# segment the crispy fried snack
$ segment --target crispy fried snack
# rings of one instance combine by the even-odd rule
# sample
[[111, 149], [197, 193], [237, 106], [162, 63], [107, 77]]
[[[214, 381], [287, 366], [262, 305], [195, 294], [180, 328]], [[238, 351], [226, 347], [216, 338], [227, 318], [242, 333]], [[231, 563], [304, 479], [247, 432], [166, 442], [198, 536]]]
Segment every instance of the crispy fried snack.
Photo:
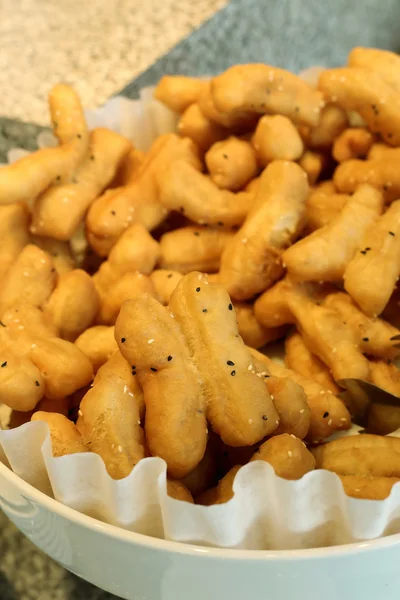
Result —
[[201, 93], [207, 84], [206, 80], [190, 77], [178, 75], [165, 75], [160, 80], [157, 85], [153, 96], [173, 111], [179, 113], [183, 113], [189, 106], [198, 101]]
[[307, 175], [309, 183], [312, 187], [316, 184], [323, 170], [327, 164], [327, 156], [321, 152], [306, 150], [300, 159], [299, 164]]
[[182, 483], [188, 488], [193, 497], [196, 497], [203, 493], [207, 490], [216, 485], [218, 481], [218, 465], [217, 463], [219, 447], [221, 443], [219, 439], [211, 433], [209, 437], [205, 453], [201, 461], [194, 470], [182, 479]]
[[310, 149], [329, 150], [337, 137], [345, 130], [348, 125], [348, 118], [346, 112], [339, 107], [333, 104], [329, 104], [322, 109], [319, 123], [316, 127], [309, 129], [304, 138], [307, 145]]
[[25, 303], [38, 307], [44, 306], [51, 294], [55, 286], [57, 278], [57, 274], [52, 260], [49, 254], [46, 253], [36, 246], [28, 244], [23, 249], [15, 261], [10, 267], [0, 289], [0, 314], [7, 308], [19, 302], [23, 298]]
[[300, 334], [295, 332], [285, 339], [285, 362], [288, 368], [311, 380], [315, 381], [323, 388], [330, 391], [334, 394], [339, 394], [339, 389], [333, 380], [329, 371], [325, 364], [317, 357], [311, 353]]
[[265, 115], [259, 121], [252, 140], [260, 166], [264, 167], [270, 162], [274, 160], [285, 160], [296, 161], [302, 156], [304, 149], [304, 145], [300, 135], [297, 129], [290, 119], [284, 116], [278, 115]]
[[77, 263], [72, 252], [71, 246], [69, 242], [61, 241], [46, 237], [36, 236], [32, 236], [32, 240], [34, 244], [50, 255], [58, 275], [61, 276], [66, 274], [77, 268]]
[[77, 95], [69, 86], [60, 84], [53, 88], [49, 96], [49, 103], [54, 131], [60, 143], [59, 147], [41, 149], [5, 167], [0, 170], [0, 204], [11, 204], [15, 202], [24, 202], [29, 203], [40, 195], [59, 178], [60, 182], [67, 182], [86, 153], [88, 145], [88, 132], [81, 103]]
[[400, 58], [396, 53], [385, 50], [361, 47], [355, 47], [350, 52], [348, 56], [348, 65], [351, 67], [359, 67], [368, 69], [376, 72], [383, 77], [384, 80], [398, 92], [400, 91], [400, 77], [399, 73], [400, 65]]
[[48, 424], [50, 432], [52, 447], [52, 452], [54, 457], [58, 457], [76, 453], [87, 452], [88, 450], [81, 437], [74, 423], [65, 416], [61, 414], [48, 412], [38, 411], [31, 416], [31, 421], [42, 421]]
[[262, 347], [269, 343], [277, 340], [281, 338], [285, 335], [286, 329], [285, 327], [265, 327], [259, 323], [254, 314], [254, 307], [252, 304], [244, 302], [234, 302], [239, 333], [246, 345], [257, 349]]
[[364, 434], [342, 438], [315, 448], [312, 452], [316, 460], [316, 467], [333, 471], [341, 475], [364, 477], [393, 477], [400, 478], [400, 439], [388, 436], [384, 437], [370, 434]]
[[183, 482], [169, 478], [167, 478], [167, 491], [168, 495], [176, 500], [192, 503], [193, 504], [194, 502], [192, 494]]
[[199, 104], [195, 103], [188, 107], [182, 115], [178, 124], [178, 131], [182, 137], [188, 137], [203, 151], [207, 151], [212, 145], [219, 141], [224, 139], [228, 136], [229, 132], [226, 128], [208, 118], [201, 110]]
[[371, 147], [368, 154], [368, 160], [375, 161], [390, 161], [394, 160], [396, 161], [400, 161], [400, 148], [394, 148], [383, 143], [374, 143]]
[[366, 158], [374, 140], [373, 134], [365, 128], [350, 128], [344, 130], [335, 140], [333, 146], [332, 154], [335, 160], [340, 163], [348, 160]]
[[228, 190], [221, 190], [205, 175], [201, 173], [188, 162], [176, 161], [172, 167], [158, 171], [156, 176], [159, 189], [159, 198], [162, 204], [169, 210], [176, 210], [187, 216], [191, 220], [199, 224], [208, 224], [221, 226], [232, 226], [241, 225], [246, 217], [253, 203], [253, 195], [248, 192], [242, 192], [234, 193]]
[[399, 161], [397, 157], [389, 159], [371, 160], [348, 160], [338, 166], [333, 176], [334, 182], [340, 192], [349, 193], [353, 193], [361, 185], [365, 183], [371, 185], [381, 191], [384, 195], [386, 201], [391, 202], [398, 199], [400, 195], [400, 188]]
[[50, 188], [36, 200], [33, 211], [33, 217], [31, 227], [31, 232], [37, 234], [55, 238], [61, 240], [69, 240], [74, 234], [90, 205], [103, 191], [113, 179], [121, 163], [131, 148], [131, 143], [120, 135], [104, 128], [99, 128], [91, 131], [88, 153], [73, 175], [70, 181], [60, 185], [55, 185]]
[[283, 267], [280, 257], [281, 252], [296, 240], [305, 224], [305, 204], [308, 193], [308, 186], [303, 171], [295, 163], [284, 161], [274, 161], [266, 168], [261, 177], [260, 187], [255, 199], [254, 205], [245, 222], [225, 249], [221, 259], [220, 281], [235, 300], [246, 300], [272, 286], [283, 274]]
[[62, 400], [51, 400], [45, 397], [43, 397], [33, 410], [24, 412], [15, 410], [12, 410], [7, 427], [10, 429], [16, 428], [31, 421], [33, 415], [37, 412], [42, 411], [46, 413], [56, 413], [67, 417], [69, 412], [69, 402], [67, 397]]
[[23, 249], [30, 241], [30, 237], [28, 229], [29, 221], [29, 212], [25, 204], [21, 203], [17, 203], [2, 207], [0, 202], [0, 238], [1, 242], [0, 251], [0, 281], [15, 261]]
[[116, 375], [110, 375], [97, 383], [84, 397], [80, 406], [80, 429], [84, 442], [91, 452], [99, 454], [103, 460], [110, 476], [114, 479], [121, 479], [128, 476], [136, 464], [145, 456], [143, 431], [140, 425], [139, 409], [135, 397], [123, 380]]
[[376, 316], [381, 314], [388, 302], [395, 286], [400, 272], [400, 200], [393, 203], [383, 215], [365, 233], [358, 247], [358, 251], [348, 265], [345, 271], [345, 289], [358, 304], [367, 316]]
[[379, 404], [371, 404], [368, 412], [367, 431], [374, 434], [386, 436], [400, 428], [400, 406], [395, 406]]
[[[249, 353], [238, 335], [234, 312], [228, 294], [220, 285], [209, 284], [206, 277], [195, 272], [183, 278], [172, 296], [168, 311], [149, 296], [124, 304], [116, 324], [116, 335], [122, 355], [137, 367], [140, 382], [143, 388], [146, 406], [146, 431], [150, 452], [165, 459], [173, 476], [182, 476], [190, 472], [200, 461], [205, 451], [206, 433], [205, 416], [224, 441], [233, 446], [252, 445], [273, 431], [280, 422], [265, 386], [248, 368], [251, 362]], [[243, 402], [246, 397], [251, 397], [251, 403]]]
[[368, 317], [362, 312], [347, 294], [340, 292], [336, 292], [327, 296], [324, 300], [323, 305], [336, 310], [347, 324], [353, 328], [358, 335], [358, 343], [363, 353], [380, 358], [392, 359], [398, 356], [400, 351], [394, 347], [395, 342], [392, 338], [400, 333], [400, 331], [382, 319]]
[[400, 110], [397, 93], [379, 74], [366, 68], [353, 67], [351, 68], [339, 68], [327, 70], [321, 73], [319, 80], [319, 90], [323, 92], [326, 99], [347, 110], [358, 112], [367, 124], [370, 131], [374, 133], [379, 133], [387, 144], [394, 146], [400, 145]]
[[45, 307], [45, 312], [49, 315], [59, 331], [60, 337], [69, 341], [73, 341], [88, 328], [93, 324], [100, 306], [100, 299], [91, 277], [83, 270], [77, 269], [67, 273], [59, 278], [56, 288], [52, 293]]
[[156, 269], [151, 273], [150, 278], [152, 281], [155, 288], [156, 294], [158, 298], [163, 305], [168, 305], [172, 294], [179, 282], [183, 276], [181, 272], [174, 271], [162, 269]]
[[160, 202], [156, 181], [157, 174], [176, 161], [182, 160], [197, 169], [201, 169], [201, 165], [195, 144], [189, 138], [182, 139], [174, 134], [167, 134], [158, 137], [148, 152], [141, 168], [133, 175], [132, 180], [122, 187], [108, 190], [93, 203], [88, 212], [86, 222], [88, 233], [88, 240], [94, 250], [102, 256], [106, 256], [125, 229], [134, 222], [142, 224], [148, 231], [155, 228], [166, 218], [168, 211]]
[[154, 285], [150, 277], [144, 275], [138, 272], [127, 272], [110, 285], [101, 295], [101, 303], [98, 315], [98, 322], [107, 325], [114, 325], [122, 305], [127, 300], [133, 299], [144, 294], [148, 294], [155, 298], [156, 292]]
[[273, 433], [277, 435], [287, 433], [301, 439], [305, 438], [309, 431], [311, 420], [311, 412], [307, 402], [307, 397], [303, 389], [290, 378], [278, 377], [269, 376], [265, 381], [272, 398], [280, 420], [279, 428]]
[[258, 115], [252, 111], [240, 111], [240, 113], [228, 113], [219, 111], [215, 104], [212, 93], [212, 82], [208, 81], [199, 98], [199, 108], [204, 115], [213, 122], [219, 124], [231, 133], [241, 134], [253, 131], [257, 123]]
[[[282, 434], [274, 437], [264, 442], [254, 454], [250, 461], [251, 462], [258, 460], [264, 461], [270, 464], [274, 469], [277, 476], [289, 480], [295, 480], [299, 479], [315, 468], [315, 461], [312, 455], [301, 441], [294, 436], [286, 434]], [[220, 504], [228, 501], [234, 496], [233, 487], [235, 477], [241, 466], [237, 465], [231, 469], [213, 490], [209, 490], [199, 501], [203, 504]]]
[[258, 170], [256, 154], [253, 147], [249, 142], [234, 136], [231, 136], [221, 141], [214, 143], [205, 155], [205, 160], [207, 168], [214, 183], [221, 189], [225, 189], [233, 191], [238, 191], [243, 188], [246, 184], [256, 176]]
[[276, 283], [257, 298], [254, 304], [254, 314], [258, 322], [263, 326], [267, 328], [273, 328], [295, 323], [295, 319], [288, 305], [286, 295], [292, 286], [288, 276]]
[[340, 314], [335, 310], [317, 304], [300, 288], [293, 289], [287, 296], [288, 305], [296, 320], [298, 329], [311, 353], [319, 357], [329, 368], [335, 381], [347, 378], [356, 378], [368, 380], [369, 376], [369, 365], [367, 360], [363, 355], [358, 344], [359, 336], [352, 327], [344, 323]]
[[[307, 439], [314, 443], [327, 438], [335, 431], [349, 429], [351, 425], [351, 420], [350, 415], [343, 401], [314, 380], [309, 379], [298, 373], [282, 366], [255, 350], [251, 349], [251, 352], [254, 357], [265, 365], [265, 369], [273, 376], [280, 378], [287, 378], [293, 381], [303, 389], [307, 397], [307, 402], [311, 413], [309, 430], [307, 435]], [[299, 419], [305, 421], [308, 413], [299, 411], [300, 416]]]
[[321, 281], [338, 282], [342, 280], [346, 267], [355, 254], [358, 247], [366, 231], [375, 224], [383, 209], [383, 199], [381, 194], [370, 186], [364, 185], [347, 202], [339, 215], [329, 224], [315, 231], [295, 244], [283, 253], [282, 259], [291, 275], [302, 281]]
[[36, 339], [30, 353], [31, 360], [41, 373], [45, 383], [45, 394], [49, 399], [62, 400], [65, 396], [69, 396], [79, 389], [90, 383], [93, 377], [93, 370], [90, 362], [85, 356], [83, 352], [73, 344], [67, 341], [57, 338], [50, 338], [48, 339]]
[[19, 355], [11, 349], [10, 345], [6, 345], [3, 336], [1, 336], [0, 389], [0, 402], [15, 410], [24, 412], [33, 410], [44, 394], [44, 381], [39, 370], [28, 358]]
[[235, 233], [229, 231], [213, 228], [194, 226], [188, 226], [165, 233], [160, 240], [160, 252], [161, 254], [159, 263], [161, 268], [169, 271], [173, 270], [183, 273], [187, 273], [197, 270], [202, 272], [211, 273], [219, 270], [221, 254], [226, 246], [233, 237]]
[[338, 194], [332, 181], [327, 181], [320, 184], [315, 188], [311, 190], [306, 203], [307, 213], [307, 226], [308, 230], [313, 231], [330, 224], [340, 213], [351, 197], [346, 194]]
[[389, 362], [380, 360], [370, 360], [370, 381], [377, 386], [394, 395], [400, 397], [400, 372], [398, 368]]
[[101, 366], [111, 357], [118, 348], [117, 344], [114, 337], [114, 327], [110, 326], [99, 325], [91, 327], [81, 334], [75, 341], [75, 346], [81, 350], [89, 359], [93, 366], [95, 374]]
[[93, 382], [93, 386], [112, 375], [115, 375], [122, 379], [128, 387], [128, 391], [134, 395], [136, 403], [138, 407], [140, 419], [144, 420], [145, 410], [144, 399], [143, 392], [141, 388], [136, 374], [136, 370], [129, 364], [118, 350], [117, 350], [98, 370]]
[[400, 479], [389, 477], [360, 477], [348, 475], [339, 475], [342, 482], [345, 493], [351, 497], [372, 500], [383, 500], [389, 496], [393, 487]]
[[211, 84], [212, 99], [217, 110], [230, 116], [234, 116], [242, 113], [259, 114], [265, 113], [280, 114], [286, 116], [295, 122], [315, 127], [319, 121], [321, 110], [324, 105], [322, 94], [295, 75], [286, 71], [263, 64], [234, 65], [222, 74], [212, 79]]

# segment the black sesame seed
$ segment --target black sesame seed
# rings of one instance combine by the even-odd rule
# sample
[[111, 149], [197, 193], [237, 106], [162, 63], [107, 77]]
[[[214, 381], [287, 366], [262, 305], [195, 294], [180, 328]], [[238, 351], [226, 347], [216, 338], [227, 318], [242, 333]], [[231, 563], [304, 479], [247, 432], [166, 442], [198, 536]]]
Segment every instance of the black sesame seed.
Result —
[[121, 343], [125, 343], [126, 342], [126, 338], [122, 337], [121, 339]]
[[116, 211], [115, 210], [111, 210], [111, 214], [114, 215], [116, 215]]
[[267, 415], [263, 415], [262, 418], [265, 422], [266, 421], [268, 420], [268, 416]]
[[364, 255], [366, 254], [366, 251], [365, 250], [361, 250], [360, 253]]
[[271, 376], [267, 374], [266, 375], [265, 373], [264, 378], [268, 378]]
[[201, 288], [199, 287], [197, 287], [196, 290], [196, 292], [200, 292]]
[[35, 384], [38, 388], [40, 385], [39, 381], [36, 380], [35, 383]]
[[232, 375], [230, 376], [235, 376], [236, 375], [236, 371], [234, 370], [232, 370], [230, 374]]
[[0, 326], [5, 327], [7, 326], [0, 320]]
[[149, 369], [153, 372], [157, 372], [158, 371], [157, 368], [152, 367]]
[[54, 121], [53, 124], [53, 128], [55, 128], [55, 130], [58, 126], [58, 122]]
[[228, 306], [228, 308], [231, 312], [233, 310], [233, 306], [231, 302]]
[[94, 161], [95, 159], [94, 155], [91, 155], [90, 158], [90, 160]]
[[167, 278], [172, 278], [173, 274], [171, 273], [170, 272], [167, 276]]
[[7, 361], [5, 361], [1, 364], [1, 368], [3, 368], [7, 366]]
[[236, 365], [235, 364], [233, 361], [229, 360], [227, 361], [227, 365], [232, 366]]
[[296, 113], [300, 112], [300, 107], [298, 106], [295, 107], [295, 112], [298, 112]]
[[179, 210], [181, 214], [184, 214], [185, 210], [183, 206], [181, 206]]
[[325, 412], [323, 415], [323, 418], [327, 418], [329, 416], [329, 412]]
[[132, 365], [132, 370], [136, 370], [136, 366], [134, 365]]
[[53, 267], [52, 269], [51, 269], [52, 274], [53, 273], [57, 270]]
[[223, 157], [226, 159], [228, 159], [228, 155], [227, 154], [223, 154]]
[[367, 247], [366, 246], [365, 251], [367, 251], [367, 252], [371, 250], [371, 247]]
[[217, 222], [218, 226], [222, 227], [224, 225], [222, 221], [218, 221], [218, 224]]
[[391, 236], [395, 236], [395, 233], [391, 231], [389, 231], [389, 233]]
[[388, 191], [389, 187], [387, 184], [384, 184], [383, 186], [383, 190], [386, 191]]
[[56, 181], [59, 182], [61, 181], [61, 176], [59, 175], [57, 176], [56, 177]]
[[363, 339], [362, 337], [362, 341], [367, 342], [369, 342], [369, 338], [368, 337], [364, 337]]
[[171, 361], [173, 357], [170, 355], [167, 357], [168, 362], [170, 362]]
[[77, 138], [80, 139], [82, 138], [82, 135], [81, 134], [77, 134]]
[[200, 237], [200, 232], [196, 231], [195, 230], [194, 235], [198, 237], [199, 235]]
[[202, 310], [203, 313], [207, 313], [207, 309], [205, 308], [203, 309]]

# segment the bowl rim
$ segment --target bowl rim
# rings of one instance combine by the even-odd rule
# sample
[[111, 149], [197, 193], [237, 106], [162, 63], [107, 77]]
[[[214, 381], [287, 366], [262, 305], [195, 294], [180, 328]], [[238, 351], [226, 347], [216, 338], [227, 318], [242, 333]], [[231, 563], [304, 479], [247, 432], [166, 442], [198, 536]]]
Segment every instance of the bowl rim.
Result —
[[291, 550], [250, 550], [209, 547], [160, 539], [126, 530], [117, 526], [105, 523], [93, 517], [88, 516], [48, 496], [23, 480], [0, 460], [0, 479], [4, 478], [11, 486], [16, 487], [21, 494], [28, 497], [37, 504], [65, 519], [74, 522], [80, 526], [103, 534], [107, 537], [126, 543], [131, 543], [155, 551], [186, 555], [192, 557], [222, 560], [246, 561], [288, 561], [317, 560], [333, 558], [343, 558], [347, 556], [400, 545], [400, 534], [395, 534], [382, 538], [337, 546], [311, 549]]

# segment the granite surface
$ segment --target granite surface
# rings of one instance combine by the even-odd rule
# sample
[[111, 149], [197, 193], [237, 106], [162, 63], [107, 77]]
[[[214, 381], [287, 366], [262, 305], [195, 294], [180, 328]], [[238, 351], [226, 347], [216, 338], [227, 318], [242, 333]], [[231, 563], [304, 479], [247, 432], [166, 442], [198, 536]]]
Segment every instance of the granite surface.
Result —
[[[124, 85], [126, 81], [142, 70], [165, 49], [224, 2], [209, 0], [165, 0], [160, 4], [150, 0], [121, 0], [105, 3], [102, 11], [97, 9], [104, 2], [88, 3], [66, 0], [61, 3], [49, 0], [19, 0], [18, 8], [33, 17], [22, 44], [14, 0], [0, 0], [0, 80], [3, 91], [11, 80], [20, 93], [21, 106], [3, 96], [0, 110], [3, 115], [13, 115], [45, 123], [43, 98], [52, 82], [60, 80], [60, 73], [70, 73], [63, 79], [77, 85], [87, 105], [99, 103]], [[124, 94], [134, 98], [142, 86], [152, 83], [164, 72], [200, 74], [217, 72], [235, 62], [264, 61], [295, 70], [314, 64], [335, 65], [342, 63], [348, 51], [353, 45], [366, 45], [400, 50], [398, 27], [400, 17], [400, 0], [360, 0], [356, 3], [340, 0], [236, 0], [203, 27], [185, 40], [123, 90]], [[113, 596], [102, 592], [65, 571], [37, 550], [0, 513], [0, 600], [111, 600]], [[18, 145], [32, 150], [38, 129], [34, 126], [0, 119], [0, 161], [4, 159], [5, 148]], [[30, 77], [19, 77], [31, 68], [32, 48], [41, 38], [39, 57], [46, 57], [46, 70], [42, 64], [34, 65], [40, 81], [33, 97], [25, 88]], [[16, 46], [12, 58], [4, 57], [4, 38]], [[68, 39], [60, 38], [60, 29], [63, 25], [70, 32]], [[66, 21], [74, 15], [74, 26], [69, 30]], [[16, 56], [28, 47], [29, 57]], [[51, 19], [51, 29], [45, 30], [46, 19]], [[135, 11], [133, 15], [128, 10], [133, 6]], [[109, 42], [104, 46], [105, 36]]]

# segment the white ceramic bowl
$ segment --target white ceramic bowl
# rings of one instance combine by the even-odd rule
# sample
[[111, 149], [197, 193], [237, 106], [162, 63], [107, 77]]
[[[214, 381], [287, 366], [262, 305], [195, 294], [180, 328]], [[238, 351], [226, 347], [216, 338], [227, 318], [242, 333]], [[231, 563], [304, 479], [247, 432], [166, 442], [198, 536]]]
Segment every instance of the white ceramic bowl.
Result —
[[325, 549], [277, 552], [228, 550], [198, 547], [160, 540], [122, 530], [81, 514], [48, 497], [23, 481], [0, 461], [0, 506], [20, 530], [37, 546], [68, 570], [107, 591], [129, 600], [293, 600], [354, 600], [358, 597], [364, 600], [394, 600], [400, 597], [400, 534], [375, 541]]

